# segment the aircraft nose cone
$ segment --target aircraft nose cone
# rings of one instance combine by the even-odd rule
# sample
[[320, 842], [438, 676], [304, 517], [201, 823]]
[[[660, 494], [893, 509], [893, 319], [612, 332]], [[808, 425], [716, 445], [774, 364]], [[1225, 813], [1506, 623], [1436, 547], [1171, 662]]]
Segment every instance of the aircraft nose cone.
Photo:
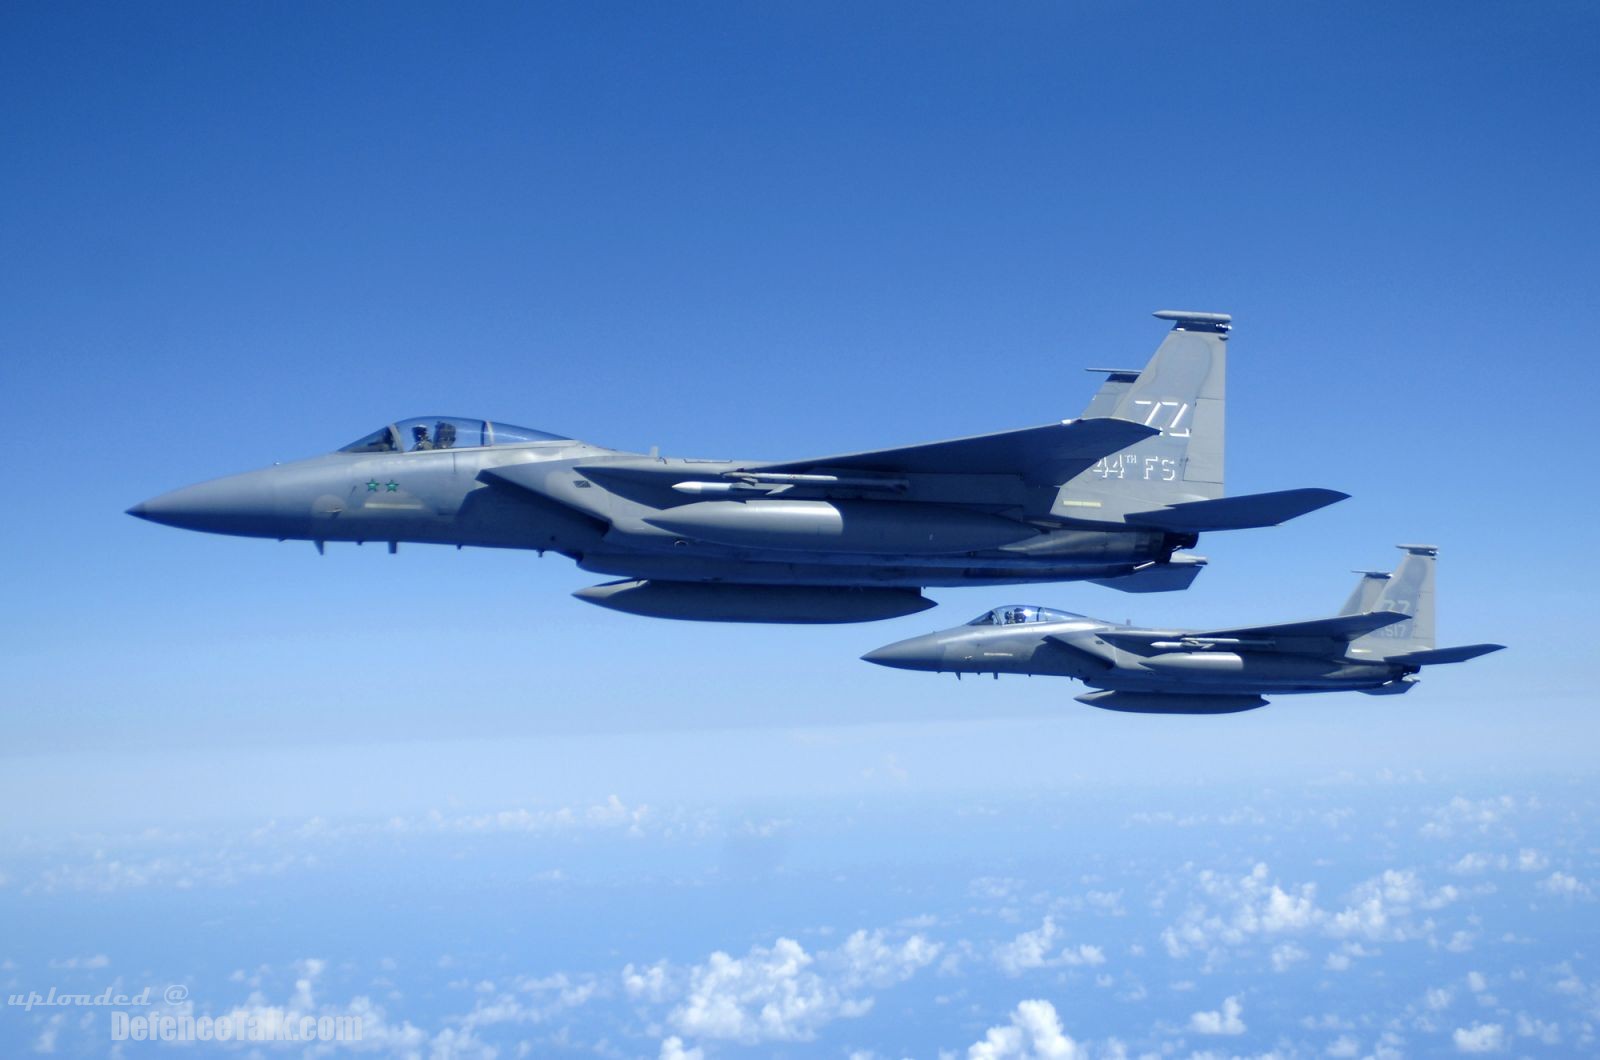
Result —
[[923, 636], [885, 645], [861, 656], [862, 660], [887, 667], [914, 670], [938, 670], [943, 660], [943, 646], [930, 636]]
[[178, 489], [136, 504], [127, 510], [127, 514], [148, 521], [178, 528], [219, 533], [270, 535], [276, 528], [276, 497], [272, 482], [258, 473], [246, 473]]

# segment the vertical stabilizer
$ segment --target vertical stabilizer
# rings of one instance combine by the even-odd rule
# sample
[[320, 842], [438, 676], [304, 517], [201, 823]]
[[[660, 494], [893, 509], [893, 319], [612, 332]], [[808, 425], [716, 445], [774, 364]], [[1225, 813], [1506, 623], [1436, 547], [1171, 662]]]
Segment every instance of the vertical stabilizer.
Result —
[[1406, 556], [1384, 584], [1369, 610], [1401, 612], [1412, 616], [1409, 620], [1394, 623], [1351, 642], [1352, 653], [1361, 651], [1386, 657], [1435, 648], [1435, 570], [1437, 547], [1429, 545], [1400, 545]]
[[1160, 311], [1155, 316], [1173, 321], [1175, 326], [1140, 373], [1107, 370], [1108, 378], [1086, 411], [1086, 416], [1119, 418], [1153, 427], [1162, 432], [1104, 459], [1061, 487], [1052, 513], [1062, 518], [1119, 522], [1126, 513], [1147, 511], [1173, 504], [1214, 499], [1223, 496], [1226, 341], [1231, 319], [1225, 314]]
[[1361, 577], [1343, 607], [1339, 612], [1340, 616], [1366, 613], [1377, 609], [1376, 602], [1391, 576], [1388, 572], [1370, 571], [1356, 571]]
[[1080, 417], [1084, 419], [1113, 417], [1126, 391], [1138, 380], [1140, 374], [1139, 370], [1121, 369], [1087, 369], [1092, 374], [1104, 374], [1106, 378]]

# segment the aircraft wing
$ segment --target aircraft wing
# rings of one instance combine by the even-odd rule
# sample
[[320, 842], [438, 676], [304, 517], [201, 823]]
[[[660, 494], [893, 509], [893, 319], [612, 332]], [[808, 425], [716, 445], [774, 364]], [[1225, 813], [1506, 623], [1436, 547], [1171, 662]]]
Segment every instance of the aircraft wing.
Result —
[[1102, 458], [1160, 432], [1152, 427], [1117, 419], [1083, 419], [922, 444], [793, 461], [745, 465], [743, 470], [774, 473], [800, 473], [844, 470], [861, 472], [992, 475], [1015, 475], [1032, 485], [1057, 485], [1091, 467]]
[[1247, 627], [1239, 627], [1190, 633], [1187, 637], [1202, 638], [1256, 640], [1287, 638], [1315, 638], [1348, 641], [1389, 625], [1410, 619], [1411, 615], [1394, 611], [1375, 611], [1306, 621]]

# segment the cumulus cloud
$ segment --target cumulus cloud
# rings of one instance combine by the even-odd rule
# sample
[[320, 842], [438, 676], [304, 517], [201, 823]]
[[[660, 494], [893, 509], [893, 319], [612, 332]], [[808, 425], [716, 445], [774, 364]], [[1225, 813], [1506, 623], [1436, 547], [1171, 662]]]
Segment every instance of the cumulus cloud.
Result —
[[704, 1051], [697, 1047], [686, 1049], [683, 1042], [678, 1036], [670, 1036], [662, 1041], [658, 1060], [704, 1060]]
[[[225, 1015], [237, 1020], [247, 1020], [273, 1034], [276, 1028], [296, 1026], [303, 1017], [353, 1017], [360, 1021], [361, 1037], [358, 1042], [340, 1043], [340, 1048], [405, 1056], [420, 1056], [426, 1053], [439, 1058], [474, 1057], [492, 1058], [493, 1050], [479, 1041], [468, 1031], [448, 1028], [432, 1036], [405, 1020], [392, 1022], [383, 1008], [364, 996], [358, 996], [343, 1005], [319, 1002], [317, 998], [318, 982], [325, 968], [325, 962], [313, 957], [296, 962], [296, 976], [291, 997], [283, 1003], [270, 1002], [260, 991], [253, 991], [245, 1003], [232, 1007]], [[193, 1002], [185, 1001], [184, 1007], [192, 1007]]]
[[1548, 859], [1538, 851], [1534, 849], [1523, 849], [1519, 851], [1516, 866], [1520, 872], [1538, 872], [1548, 867]]
[[1397, 941], [1429, 934], [1432, 924], [1418, 924], [1413, 914], [1438, 910], [1457, 901], [1462, 893], [1452, 885], [1428, 888], [1414, 870], [1390, 869], [1353, 887], [1340, 909], [1319, 906], [1314, 883], [1285, 887], [1274, 880], [1267, 865], [1259, 863], [1241, 878], [1204, 870], [1197, 874], [1193, 893], [1198, 896], [1176, 923], [1163, 930], [1161, 938], [1170, 956], [1183, 957], [1196, 950], [1211, 959], [1223, 948], [1274, 936], [1316, 934], [1329, 938], [1374, 941]]
[[1309, 957], [1307, 951], [1294, 943], [1283, 943], [1273, 948], [1270, 956], [1272, 965], [1275, 971], [1284, 972], [1297, 963]]
[[1483, 873], [1494, 867], [1505, 867], [1506, 862], [1503, 857], [1497, 858], [1483, 852], [1468, 852], [1450, 866], [1450, 872], [1460, 875], [1474, 875]]
[[1459, 875], [1479, 875], [1492, 869], [1505, 870], [1514, 869], [1521, 872], [1539, 872], [1548, 868], [1548, 858], [1535, 848], [1521, 848], [1513, 858], [1503, 854], [1494, 855], [1483, 852], [1468, 852], [1451, 865], [1449, 871]]
[[1462, 832], [1476, 832], [1482, 834], [1509, 830], [1505, 825], [1505, 819], [1519, 809], [1519, 801], [1509, 794], [1496, 797], [1474, 800], [1459, 796], [1433, 811], [1421, 829], [1423, 835], [1432, 838], [1446, 838]]
[[1242, 1004], [1235, 995], [1224, 999], [1220, 1010], [1197, 1012], [1192, 1014], [1189, 1021], [1189, 1028], [1196, 1033], [1210, 1035], [1239, 1035], [1245, 1032], [1246, 1026], [1242, 1019]]
[[1065, 1034], [1054, 1006], [1047, 1000], [1035, 999], [1020, 1002], [1009, 1016], [1009, 1023], [989, 1028], [983, 1039], [968, 1048], [968, 1060], [1088, 1060], [1088, 1051]]
[[1100, 966], [1107, 960], [1101, 947], [1084, 944], [1055, 951], [1055, 946], [1063, 933], [1052, 916], [1046, 916], [1038, 929], [1021, 933], [1009, 942], [996, 947], [995, 962], [1005, 974], [1015, 977], [1031, 969], [1058, 966]]
[[1558, 1045], [1561, 1041], [1560, 1029], [1556, 1024], [1532, 1017], [1525, 1013], [1520, 1013], [1517, 1018], [1517, 1033], [1523, 1037], [1534, 1038], [1546, 1045]]
[[672, 971], [667, 962], [662, 961], [638, 969], [631, 963], [626, 965], [622, 974], [624, 989], [629, 998], [659, 1003], [676, 996], [677, 986], [671, 979]]
[[664, 961], [640, 970], [631, 965], [624, 969], [623, 984], [630, 997], [659, 1001], [678, 1000], [666, 1019], [681, 1036], [755, 1044], [768, 1041], [808, 1041], [828, 1022], [862, 1016], [874, 1005], [869, 991], [903, 982], [934, 961], [942, 948], [918, 933], [894, 942], [882, 931], [856, 931], [837, 948], [810, 954], [795, 940], [780, 937], [771, 947], [755, 946], [739, 958], [718, 950], [702, 963], [680, 969]]
[[1460, 1052], [1474, 1054], [1496, 1052], [1503, 1050], [1505, 1046], [1505, 1037], [1504, 1028], [1499, 1024], [1484, 1024], [1474, 1023], [1468, 1028], [1456, 1028], [1452, 1035], [1455, 1048]]
[[468, 1034], [480, 1028], [500, 1024], [534, 1024], [546, 1022], [561, 1014], [584, 1005], [596, 997], [600, 991], [599, 983], [591, 978], [574, 978], [562, 973], [541, 977], [520, 976], [513, 980], [509, 989], [497, 989], [493, 983], [480, 984], [479, 991], [483, 995], [460, 1023]]
[[1206, 870], [1198, 874], [1198, 893], [1223, 908], [1219, 912], [1202, 903], [1192, 904], [1179, 922], [1163, 931], [1162, 940], [1170, 956], [1182, 957], [1194, 949], [1205, 949], [1219, 942], [1236, 944], [1253, 935], [1283, 933], [1305, 930], [1323, 916], [1315, 905], [1315, 886], [1308, 883], [1288, 892], [1271, 879], [1269, 866], [1258, 862], [1247, 876], [1236, 878]]
[[1540, 890], [1551, 895], [1570, 898], [1585, 897], [1591, 893], [1590, 888], [1578, 879], [1566, 873], [1556, 871], [1536, 885]]

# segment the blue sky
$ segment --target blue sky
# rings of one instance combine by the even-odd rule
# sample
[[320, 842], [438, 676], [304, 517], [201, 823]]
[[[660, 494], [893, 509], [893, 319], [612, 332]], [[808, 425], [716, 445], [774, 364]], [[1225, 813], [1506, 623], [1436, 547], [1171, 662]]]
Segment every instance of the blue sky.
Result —
[[[1592, 321], [1600, 309], [1597, 13], [1590, 5], [586, 5], [12, 5], [0, 12], [0, 376], [18, 444], [5, 479], [15, 510], [0, 525], [8, 603], [0, 622], [0, 797], [23, 810], [0, 821], [0, 903], [0, 957], [18, 988], [101, 968], [189, 983], [214, 1006], [245, 1002], [257, 967], [267, 1004], [285, 1004], [297, 974], [342, 1005], [401, 958], [376, 943], [454, 903], [544, 904], [586, 925], [615, 893], [639, 909], [629, 937], [542, 944], [535, 928], [462, 977], [610, 976], [601, 997], [632, 1004], [619, 969], [670, 958], [686, 978], [718, 948], [738, 956], [788, 937], [827, 957], [839, 1006], [899, 974], [834, 952], [858, 928], [900, 953], [917, 936], [942, 954], [892, 986], [921, 1009], [921, 975], [963, 943], [990, 955], [967, 963], [971, 1010], [912, 1039], [843, 1017], [813, 1029], [828, 1049], [961, 1050], [1088, 967], [1047, 963], [1037, 980], [1006, 975], [991, 953], [1063, 901], [1059, 941], [1159, 952], [1175, 916], [1139, 913], [1097, 942], [1072, 927], [1069, 849], [1041, 870], [1051, 895], [1014, 924], [953, 912], [986, 869], [979, 829], [927, 825], [987, 805], [1029, 842], [1044, 842], [1029, 801], [1114, 791], [1147, 813], [1179, 812], [1196, 791], [1279, 791], [1271, 822], [1194, 862], [1242, 886], [1258, 859], [1287, 887], [1313, 883], [1329, 919], [1385, 871], [1414, 872], [1432, 895], [1473, 852], [1514, 886], [1445, 904], [1538, 940], [1545, 930], [1594, 935], [1592, 834], [1555, 810], [1591, 799], [1595, 685]], [[612, 446], [693, 456], [797, 457], [1030, 425], [1077, 414], [1095, 386], [1087, 365], [1141, 365], [1164, 331], [1147, 313], [1165, 307], [1233, 312], [1228, 484], [1237, 492], [1326, 485], [1353, 498], [1278, 529], [1207, 536], [1208, 569], [1188, 593], [1138, 597], [1077, 585], [934, 591], [938, 611], [878, 625], [799, 629], [656, 623], [587, 607], [567, 594], [596, 580], [554, 556], [267, 543], [180, 533], [126, 518], [128, 505], [181, 484], [329, 450], [397, 417], [440, 412], [525, 423]], [[1306, 696], [1226, 719], [1128, 719], [1079, 707], [1070, 682], [943, 680], [864, 666], [861, 652], [1016, 599], [1134, 621], [1194, 625], [1311, 617], [1342, 603], [1352, 569], [1391, 564], [1396, 541], [1439, 543], [1441, 642], [1502, 641], [1510, 651], [1432, 673], [1404, 700]], [[1078, 1039], [1202, 1053], [1212, 1038], [1164, 1034], [1236, 997], [1251, 1033], [1218, 1048], [1319, 1050], [1348, 1033], [1368, 1056], [1386, 1032], [1451, 1048], [1466, 1020], [1467, 972], [1532, 984], [1572, 954], [1483, 952], [1471, 968], [1402, 961], [1403, 1007], [1455, 975], [1453, 1005], [1316, 1037], [1262, 1011], [1272, 947], [1256, 947], [1215, 990], [1083, 1025], [1060, 994], [1051, 1002]], [[1420, 771], [1403, 823], [1353, 809], [1369, 834], [1398, 836], [1385, 854], [1325, 867], [1293, 823], [1330, 777], [1365, 807]], [[601, 836], [508, 826], [490, 848], [461, 841], [466, 824], [391, 846], [381, 823], [596, 808]], [[793, 837], [680, 925], [649, 927], [652, 898], [670, 908], [770, 819]], [[1424, 845], [1426, 815], [1458, 798], [1516, 800], [1521, 823], [1468, 850]], [[389, 1013], [437, 1036], [471, 1006], [448, 1002], [440, 950], [395, 979]], [[183, 926], [179, 900], [272, 909], [265, 936], [186, 949], [160, 932]], [[678, 994], [649, 1009], [615, 1052], [654, 1055], [667, 1036], [717, 1056], [773, 1044], [687, 1034]], [[383, 880], [423, 864], [449, 897], [397, 894], [343, 944], [330, 930]], [[927, 892], [877, 903], [852, 865], [874, 848], [890, 870], [927, 865]], [[1518, 1011], [1554, 1022], [1569, 1048], [1579, 1016], [1512, 1002], [1470, 1011], [1517, 1042]], [[1106, 869], [1195, 890], [1177, 845]], [[704, 833], [612, 833], [611, 800], [650, 819], [705, 818]], [[109, 843], [145, 882], [79, 886]], [[506, 857], [527, 860], [527, 892], [476, 887]], [[570, 1039], [589, 1049], [617, 1011], [583, 1004]], [[1074, 834], [1084, 850], [1123, 834], [1128, 808]], [[310, 892], [316, 916], [267, 944], [294, 895]], [[1312, 917], [1301, 973], [1343, 943]], [[351, 828], [358, 856], [329, 865], [321, 829]], [[3, 1040], [31, 1047], [49, 1027], [7, 1012]], [[212, 870], [229, 849], [283, 873]], [[105, 1038], [61, 1029], [60, 1046], [94, 1056]], [[483, 917], [459, 929], [481, 947], [503, 926]], [[550, 1047], [557, 1017], [513, 1024]], [[920, 821], [926, 849], [906, 850], [899, 815]], [[112, 929], [155, 903], [149, 932]], [[840, 804], [895, 808], [839, 823]]]

